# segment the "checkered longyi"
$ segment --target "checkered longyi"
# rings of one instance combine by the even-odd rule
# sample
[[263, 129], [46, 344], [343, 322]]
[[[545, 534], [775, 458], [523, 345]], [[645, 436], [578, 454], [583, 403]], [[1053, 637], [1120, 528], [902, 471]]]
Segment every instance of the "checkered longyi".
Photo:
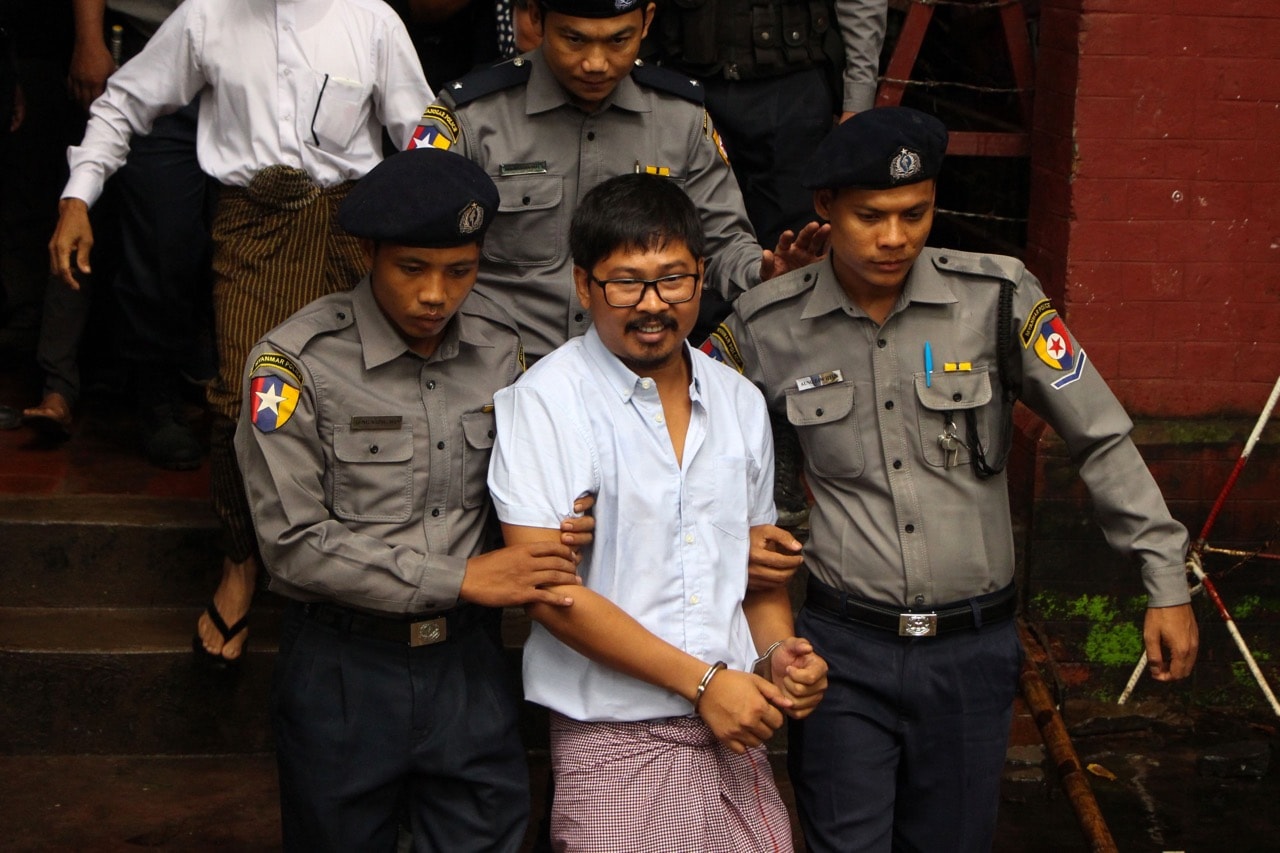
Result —
[[558, 851], [653, 853], [696, 851], [703, 853], [792, 853], [790, 819], [776, 787], [764, 746], [737, 755], [719, 742], [700, 718], [688, 717], [624, 723], [580, 722], [553, 713], [551, 725], [551, 746], [556, 788], [551, 821], [553, 848]]

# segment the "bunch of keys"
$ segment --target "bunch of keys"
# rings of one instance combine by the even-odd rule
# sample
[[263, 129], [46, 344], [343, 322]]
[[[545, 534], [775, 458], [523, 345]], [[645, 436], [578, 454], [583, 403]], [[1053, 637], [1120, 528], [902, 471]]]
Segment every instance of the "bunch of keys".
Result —
[[937, 438], [944, 455], [944, 468], [955, 468], [959, 463], [959, 453], [961, 445], [954, 422], [949, 417], [945, 425], [944, 432]]

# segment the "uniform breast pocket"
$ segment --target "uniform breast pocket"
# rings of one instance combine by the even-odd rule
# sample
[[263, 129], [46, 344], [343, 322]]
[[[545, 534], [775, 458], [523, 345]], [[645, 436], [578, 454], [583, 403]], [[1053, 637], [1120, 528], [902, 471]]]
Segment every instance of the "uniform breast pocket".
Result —
[[955, 432], [959, 439], [955, 446], [958, 454], [952, 461], [955, 465], [969, 464], [970, 458], [969, 412], [973, 413], [977, 437], [984, 448], [989, 448], [989, 426], [985, 408], [992, 398], [990, 377], [986, 366], [975, 366], [972, 370], [947, 373], [933, 372], [931, 382], [926, 383], [924, 374], [917, 374], [914, 382], [918, 401], [918, 426], [924, 459], [931, 466], [943, 467], [946, 463], [946, 455], [940, 439], [949, 431], [948, 424], [954, 424]]
[[499, 211], [493, 227], [486, 235], [483, 248], [485, 258], [498, 263], [520, 266], [534, 266], [557, 264], [563, 259], [567, 245], [567, 224], [571, 213], [562, 208], [564, 192], [562, 176], [548, 174], [502, 176], [495, 179], [500, 195]]
[[752, 493], [759, 474], [758, 465], [748, 457], [722, 455], [715, 458], [714, 493], [709, 496], [713, 508], [711, 519], [715, 527], [735, 539], [745, 539], [749, 532], [749, 510], [748, 495]]
[[816, 475], [829, 478], [855, 478], [862, 475], [864, 468], [864, 456], [854, 403], [854, 386], [846, 381], [807, 390], [790, 390], [786, 398], [788, 420], [796, 428], [808, 468]]
[[320, 149], [339, 154], [346, 150], [359, 130], [366, 122], [371, 92], [371, 88], [360, 82], [333, 75], [323, 74], [317, 81], [318, 93], [311, 123], [311, 137], [308, 141]]
[[463, 506], [468, 509], [479, 508], [488, 498], [487, 479], [488, 467], [496, 433], [495, 415], [491, 412], [473, 412], [462, 415], [461, 420], [464, 435], [462, 467], [463, 475]]
[[334, 426], [333, 445], [335, 459], [333, 481], [333, 512], [340, 519], [365, 522], [402, 523], [408, 521], [411, 515], [413, 499], [413, 433], [408, 427], [397, 431], [369, 430], [352, 430], [347, 426]]

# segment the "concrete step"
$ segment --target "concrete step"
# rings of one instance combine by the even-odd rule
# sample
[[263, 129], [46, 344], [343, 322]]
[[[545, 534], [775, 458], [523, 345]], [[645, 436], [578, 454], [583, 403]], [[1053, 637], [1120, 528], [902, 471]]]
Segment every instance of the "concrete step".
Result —
[[278, 637], [279, 607], [265, 604], [253, 612], [249, 648], [239, 670], [221, 674], [197, 665], [190, 648], [198, 608], [0, 608], [0, 755], [99, 754], [203, 754], [268, 751], [272, 749], [267, 722], [267, 698]]
[[103, 496], [66, 495], [52, 496], [0, 496], [0, 542], [5, 543], [0, 563], [0, 599], [6, 606], [77, 607], [204, 606], [216, 584], [221, 563], [217, 523], [207, 500], [129, 495]]

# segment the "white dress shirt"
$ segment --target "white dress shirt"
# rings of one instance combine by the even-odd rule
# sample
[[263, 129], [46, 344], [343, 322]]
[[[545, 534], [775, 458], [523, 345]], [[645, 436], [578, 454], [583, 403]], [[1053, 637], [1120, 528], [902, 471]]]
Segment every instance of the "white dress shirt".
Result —
[[[750, 526], [774, 522], [772, 438], [764, 402], [757, 389], [731, 369], [686, 346], [692, 365], [692, 412], [681, 465], [677, 465], [655, 382], [635, 375], [604, 347], [594, 326], [538, 362], [517, 383], [496, 393], [497, 432], [488, 481], [500, 520], [520, 526], [557, 529], [579, 495], [596, 494], [594, 543], [579, 569], [585, 585], [615, 603], [654, 634], [708, 663], [723, 659], [733, 669], [746, 670], [756, 652], [741, 605], [746, 591]], [[526, 698], [582, 721], [632, 721], [689, 715], [692, 705], [680, 696], [590, 661], [535, 624], [523, 654]]]
[[275, 164], [303, 169], [325, 188], [363, 176], [381, 160], [381, 132], [384, 125], [398, 148], [407, 145], [423, 109], [434, 98], [402, 21], [383, 0], [187, 0], [170, 15], [144, 49], [109, 78], [105, 93], [93, 103], [82, 145], [68, 149], [71, 176], [62, 195], [95, 203], [105, 182], [124, 162], [132, 135], [148, 133], [156, 117], [175, 111], [200, 94], [197, 154], [202, 170], [225, 185], [247, 186], [258, 171]]

